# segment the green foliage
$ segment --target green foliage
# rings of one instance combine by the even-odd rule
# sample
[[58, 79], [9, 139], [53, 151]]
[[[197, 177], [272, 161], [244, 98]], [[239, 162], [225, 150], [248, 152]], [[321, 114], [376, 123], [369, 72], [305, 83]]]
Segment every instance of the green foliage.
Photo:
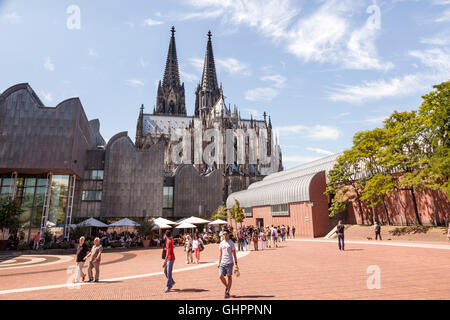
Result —
[[230, 212], [231, 218], [235, 220], [237, 224], [238, 223], [242, 223], [244, 221], [245, 217], [243, 210], [240, 206], [239, 200], [235, 199], [235, 203], [231, 209]]
[[28, 250], [30, 249], [29, 245], [25, 242], [20, 242], [17, 247], [17, 249], [21, 251], [24, 250]]
[[86, 237], [88, 236], [90, 231], [89, 227], [83, 226], [76, 226], [75, 228], [71, 230], [70, 237], [70, 239], [73, 239], [77, 241], [83, 236]]
[[[326, 194], [334, 196], [330, 209], [330, 217], [343, 210], [349, 200], [360, 200], [372, 207], [384, 202], [386, 197], [401, 189], [412, 191], [417, 222], [421, 225], [414, 193], [416, 189], [421, 190], [425, 189], [440, 190], [450, 198], [450, 185], [449, 181], [450, 171], [450, 81], [434, 86], [435, 90], [423, 97], [423, 102], [418, 111], [402, 112], [394, 111], [391, 116], [384, 121], [383, 127], [372, 130], [355, 133], [352, 149], [346, 151], [338, 158], [335, 166], [328, 174], [328, 182]], [[387, 216], [387, 209], [384, 205]]]
[[152, 238], [154, 223], [153, 221], [145, 220], [144, 220], [140, 222], [140, 226], [137, 226], [136, 228], [139, 235], [143, 237], [147, 240], [151, 240]]
[[211, 216], [211, 220], [214, 220], [212, 221], [219, 219], [226, 221], [227, 219], [227, 208], [224, 206], [219, 206], [213, 213]]
[[[24, 210], [20, 208], [17, 202], [10, 198], [0, 199], [0, 233], [4, 229], [8, 229], [12, 232], [16, 232], [20, 224], [19, 220], [19, 216], [23, 213]], [[4, 233], [2, 237], [5, 237]]]

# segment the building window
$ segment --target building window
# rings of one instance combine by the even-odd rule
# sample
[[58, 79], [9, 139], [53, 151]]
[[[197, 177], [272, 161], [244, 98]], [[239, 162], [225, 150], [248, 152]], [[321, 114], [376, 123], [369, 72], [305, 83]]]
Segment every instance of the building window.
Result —
[[246, 218], [250, 218], [253, 217], [253, 212], [251, 207], [247, 207], [249, 208], [244, 208], [244, 214]]
[[271, 214], [273, 217], [282, 216], [288, 216], [290, 215], [289, 210], [289, 204], [280, 204], [276, 205], [272, 205], [271, 208]]
[[166, 209], [172, 209], [173, 207], [173, 186], [167, 186], [169, 187], [164, 187], [163, 192], [163, 208]]
[[104, 170], [86, 170], [84, 174], [84, 180], [103, 180], [104, 176]]
[[82, 193], [82, 200], [85, 201], [101, 201], [102, 199], [102, 191], [92, 191], [84, 190]]

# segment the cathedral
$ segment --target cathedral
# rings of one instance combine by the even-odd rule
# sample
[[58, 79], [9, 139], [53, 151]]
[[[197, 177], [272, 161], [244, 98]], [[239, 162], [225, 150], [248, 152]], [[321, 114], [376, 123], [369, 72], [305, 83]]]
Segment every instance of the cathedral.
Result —
[[[270, 117], [264, 111], [264, 118], [259, 120], [251, 118], [247, 120], [243, 118], [235, 105], [232, 111], [231, 105], [226, 104], [222, 86], [218, 82], [212, 46], [212, 35], [209, 30], [202, 77], [195, 91], [195, 107], [193, 116], [187, 116], [185, 100], [185, 87], [180, 78], [175, 39], [175, 28], [172, 27], [168, 52], [163, 79], [159, 82], [157, 90], [156, 103], [152, 114], [146, 113], [142, 104], [137, 122], [135, 146], [141, 150], [145, 150], [162, 141], [165, 146], [164, 169], [169, 181], [179, 167], [185, 164], [192, 164], [201, 176], [207, 176], [218, 169], [222, 176], [222, 198], [224, 204], [229, 194], [246, 189], [251, 183], [259, 181], [266, 175], [283, 170], [281, 150], [274, 136]], [[200, 152], [207, 149], [210, 142], [217, 142], [211, 153], [215, 161], [207, 161]], [[251, 153], [256, 148], [263, 151], [263, 157], [267, 161], [261, 161], [261, 157], [257, 159]], [[209, 128], [218, 133], [211, 138], [204, 139]], [[173, 161], [174, 154], [183, 158], [182, 163]], [[230, 141], [229, 136], [231, 132], [232, 138], [232, 144], [228, 143], [228, 151], [225, 141]], [[240, 152], [242, 161], [238, 161], [237, 156]], [[228, 155], [230, 149], [234, 151], [232, 156]], [[195, 150], [200, 145], [201, 151]], [[238, 143], [242, 143], [240, 151]], [[185, 146], [180, 151], [180, 145]]]

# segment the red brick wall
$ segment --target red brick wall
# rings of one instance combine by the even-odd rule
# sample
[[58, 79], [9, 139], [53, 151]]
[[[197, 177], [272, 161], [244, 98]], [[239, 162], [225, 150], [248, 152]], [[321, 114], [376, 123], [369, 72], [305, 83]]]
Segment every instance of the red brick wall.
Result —
[[[450, 221], [450, 202], [446, 195], [439, 191], [427, 190], [425, 191], [415, 191], [419, 215], [424, 225], [436, 225], [434, 224], [447, 225]], [[411, 191], [403, 190], [386, 199], [386, 205], [391, 223], [398, 225], [405, 224], [416, 224], [416, 220]], [[347, 209], [346, 223], [355, 224], [361, 224], [361, 217], [357, 201], [352, 201]], [[385, 212], [382, 204], [379, 204], [374, 210], [379, 219], [387, 222]], [[362, 206], [365, 214], [365, 221], [369, 215], [372, 220], [372, 209], [367, 207], [363, 202]]]
[[328, 196], [323, 193], [326, 191], [326, 177], [325, 172], [319, 172], [312, 180], [310, 186], [310, 198], [313, 204], [312, 209], [313, 223], [313, 227], [314, 237], [318, 237], [325, 236], [331, 230], [330, 225], [330, 221], [328, 207]]

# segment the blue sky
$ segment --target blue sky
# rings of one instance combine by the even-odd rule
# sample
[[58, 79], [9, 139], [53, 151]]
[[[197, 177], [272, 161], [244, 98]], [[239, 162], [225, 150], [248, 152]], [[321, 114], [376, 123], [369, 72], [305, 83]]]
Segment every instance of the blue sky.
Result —
[[[394, 110], [409, 110], [418, 108], [422, 96], [435, 84], [448, 80], [450, 73], [450, 0], [369, 0], [309, 1], [303, 0], [246, 0], [124, 1], [0, 0], [0, 38], [2, 42], [0, 53], [0, 93], [17, 83], [28, 82], [47, 106], [53, 106], [70, 97], [79, 96], [89, 119], [100, 118], [102, 135], [107, 139], [119, 132], [127, 130], [133, 141], [140, 104], [144, 104], [147, 112], [152, 112], [155, 104], [157, 82], [162, 79], [172, 24], [176, 27], [176, 42], [182, 80], [185, 84], [187, 113], [193, 115], [195, 98], [194, 91], [200, 78], [208, 31], [212, 30], [218, 80], [222, 83], [227, 102], [238, 106], [243, 117], [255, 116], [261, 118], [264, 111], [270, 114], [282, 148], [285, 168], [350, 148], [354, 133], [381, 125], [383, 119]], [[71, 5], [79, 7], [79, 29], [68, 28], [76, 22]]]

